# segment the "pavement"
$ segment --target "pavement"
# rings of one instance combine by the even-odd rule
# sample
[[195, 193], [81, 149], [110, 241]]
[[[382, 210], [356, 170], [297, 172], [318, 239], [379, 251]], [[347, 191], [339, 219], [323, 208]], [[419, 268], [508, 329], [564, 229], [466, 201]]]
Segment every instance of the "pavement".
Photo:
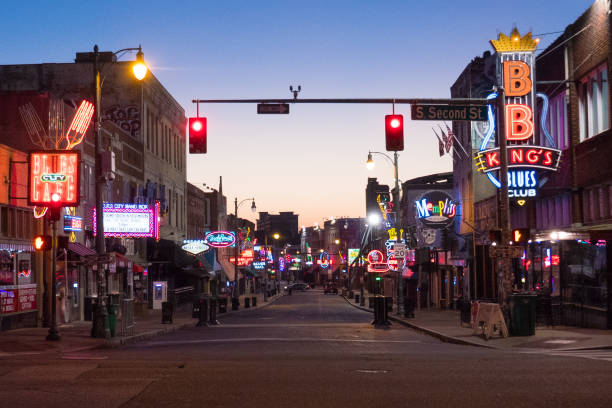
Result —
[[[78, 321], [67, 324], [62, 324], [58, 326], [61, 338], [59, 341], [47, 341], [48, 328], [42, 327], [18, 329], [0, 332], [0, 357], [32, 355], [46, 353], [57, 353], [63, 355], [77, 353], [86, 350], [112, 348], [127, 344], [149, 339], [189, 327], [194, 327], [198, 322], [198, 318], [192, 318], [192, 310], [176, 311], [171, 324], [161, 324], [161, 310], [148, 309], [145, 316], [135, 316], [135, 323], [133, 332], [126, 336], [119, 336], [120, 319], [117, 323], [117, 336], [106, 339], [92, 338], [90, 334], [92, 325], [91, 321]], [[242, 314], [265, 307], [279, 299], [284, 294], [278, 294], [269, 298], [267, 302], [263, 302], [263, 294], [258, 296], [257, 306], [245, 309], [241, 296], [241, 306], [239, 310], [233, 312], [230, 305], [227, 312], [223, 314], [217, 314], [217, 319], [222, 319], [224, 315]]]
[[[389, 313], [388, 317], [391, 322], [403, 325], [440, 339], [446, 342], [495, 349], [525, 349], [567, 351], [612, 349], [612, 330], [589, 329], [565, 326], [536, 326], [535, 335], [531, 336], [510, 336], [505, 338], [498, 334], [486, 340], [482, 334], [475, 334], [473, 328], [468, 324], [460, 322], [460, 312], [456, 310], [423, 309], [415, 312], [415, 318], [407, 318], [397, 315], [394, 307], [393, 312]], [[353, 307], [372, 312], [373, 310], [355, 303], [354, 299], [345, 298]]]

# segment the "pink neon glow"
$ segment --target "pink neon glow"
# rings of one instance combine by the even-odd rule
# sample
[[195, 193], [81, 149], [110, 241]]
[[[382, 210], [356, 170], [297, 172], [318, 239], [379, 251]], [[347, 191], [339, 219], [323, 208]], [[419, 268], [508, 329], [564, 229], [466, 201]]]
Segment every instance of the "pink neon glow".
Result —
[[48, 209], [47, 207], [38, 207], [34, 206], [33, 209], [33, 214], [36, 219], [44, 217]]

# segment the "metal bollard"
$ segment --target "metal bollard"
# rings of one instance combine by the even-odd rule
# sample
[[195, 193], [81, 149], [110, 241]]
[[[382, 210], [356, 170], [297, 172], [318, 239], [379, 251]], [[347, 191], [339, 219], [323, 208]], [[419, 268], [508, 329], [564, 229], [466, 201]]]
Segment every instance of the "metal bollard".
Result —
[[207, 326], [208, 308], [208, 303], [206, 299], [200, 297], [199, 302], [199, 313], [197, 326]]
[[209, 315], [209, 319], [208, 323], [211, 325], [218, 325], [219, 323], [217, 319], [216, 320], [217, 310], [217, 300], [214, 296], [208, 299], [210, 303], [209, 308], [210, 313]]

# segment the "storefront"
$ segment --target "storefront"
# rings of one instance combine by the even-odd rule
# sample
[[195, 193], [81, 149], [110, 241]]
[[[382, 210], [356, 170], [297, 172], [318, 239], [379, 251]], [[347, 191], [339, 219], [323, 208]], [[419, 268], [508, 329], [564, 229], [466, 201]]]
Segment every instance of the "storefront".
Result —
[[36, 327], [38, 322], [38, 296], [39, 290], [33, 265], [33, 249], [29, 243], [7, 242], [0, 242], [0, 331], [26, 327]]

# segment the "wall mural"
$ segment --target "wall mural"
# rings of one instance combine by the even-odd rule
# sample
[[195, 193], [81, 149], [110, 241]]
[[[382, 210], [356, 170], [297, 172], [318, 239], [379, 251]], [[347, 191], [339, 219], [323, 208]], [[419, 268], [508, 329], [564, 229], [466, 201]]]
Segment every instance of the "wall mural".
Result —
[[140, 136], [141, 122], [141, 117], [140, 110], [134, 105], [123, 106], [118, 105], [114, 105], [105, 111], [104, 110], [103, 120], [109, 120], [116, 124], [123, 130], [130, 134], [132, 137], [137, 138]]

